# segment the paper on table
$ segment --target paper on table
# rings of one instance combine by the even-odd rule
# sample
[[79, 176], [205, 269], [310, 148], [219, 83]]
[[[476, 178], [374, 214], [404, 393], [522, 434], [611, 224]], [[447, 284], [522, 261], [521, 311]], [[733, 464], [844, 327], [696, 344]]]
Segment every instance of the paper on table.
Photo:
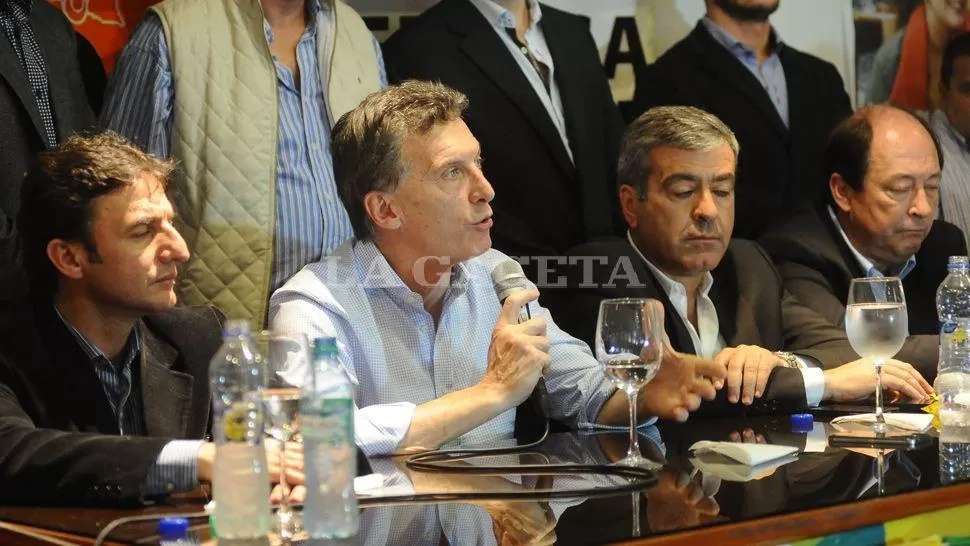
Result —
[[[901, 430], [905, 430], [919, 433], [924, 432], [932, 425], [933, 415], [924, 413], [894, 413], [884, 413], [884, 419], [886, 424]], [[867, 424], [875, 422], [875, 414], [871, 413], [865, 414], [849, 415], [837, 417], [831, 420], [831, 424], [848, 423], [863, 423]]]
[[797, 454], [793, 453], [757, 465], [751, 466], [733, 460], [723, 455], [712, 452], [703, 452], [689, 459], [693, 467], [702, 472], [704, 476], [715, 476], [727, 481], [742, 482], [760, 479], [771, 474], [776, 468], [798, 460]]
[[740, 463], [750, 466], [756, 466], [797, 453], [798, 449], [794, 447], [766, 444], [758, 444], [731, 442], [699, 441], [691, 446], [689, 450], [699, 453], [711, 452], [720, 454]]

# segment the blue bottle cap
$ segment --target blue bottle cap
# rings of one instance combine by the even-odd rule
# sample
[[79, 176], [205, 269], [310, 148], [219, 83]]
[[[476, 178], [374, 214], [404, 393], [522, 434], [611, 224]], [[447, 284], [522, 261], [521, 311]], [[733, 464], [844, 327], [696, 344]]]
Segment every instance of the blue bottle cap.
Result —
[[804, 414], [795, 414], [791, 415], [791, 431], [797, 433], [807, 433], [812, 431], [814, 426], [814, 418], [812, 414], [802, 413]]
[[176, 540], [188, 537], [189, 522], [186, 518], [178, 517], [171, 517], [160, 520], [158, 524], [158, 530], [160, 537], [164, 540]]

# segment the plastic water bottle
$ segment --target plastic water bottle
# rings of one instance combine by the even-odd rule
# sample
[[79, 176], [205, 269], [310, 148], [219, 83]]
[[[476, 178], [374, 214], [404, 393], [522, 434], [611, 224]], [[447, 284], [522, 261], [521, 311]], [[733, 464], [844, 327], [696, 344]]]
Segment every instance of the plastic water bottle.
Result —
[[303, 515], [304, 527], [311, 539], [338, 539], [357, 535], [359, 518], [353, 482], [356, 475], [356, 454], [353, 423], [354, 409], [353, 388], [338, 357], [336, 338], [316, 338], [314, 343], [311, 373], [302, 390], [299, 411], [304, 444], [305, 472], [307, 492]]
[[938, 374], [933, 386], [942, 405], [951, 404], [952, 398], [961, 392], [970, 391], [970, 263], [967, 256], [951, 256], [948, 265], [949, 274], [941, 284], [937, 292], [937, 306], [940, 325], [940, 349]]
[[265, 374], [264, 365], [252, 341], [248, 322], [240, 319], [226, 322], [222, 345], [211, 361], [209, 370], [210, 384], [213, 401], [213, 432], [217, 446], [213, 480], [213, 496], [215, 504], [212, 521], [215, 532], [220, 539], [239, 539], [264, 537], [270, 529], [270, 508], [269, 503], [270, 483], [263, 440], [264, 436], [264, 416], [260, 395], [265, 389]]

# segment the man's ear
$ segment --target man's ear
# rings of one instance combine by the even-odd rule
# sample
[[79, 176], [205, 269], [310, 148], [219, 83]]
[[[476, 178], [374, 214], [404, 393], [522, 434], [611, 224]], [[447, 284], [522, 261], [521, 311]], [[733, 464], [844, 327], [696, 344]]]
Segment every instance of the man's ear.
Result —
[[640, 190], [624, 183], [619, 189], [619, 196], [621, 211], [626, 222], [630, 229], [637, 229], [639, 222], [637, 214], [637, 208], [641, 203]]
[[62, 239], [51, 239], [46, 248], [46, 253], [48, 258], [61, 275], [73, 280], [80, 280], [83, 276], [83, 265], [89, 262], [88, 257], [88, 253], [81, 242], [71, 241], [66, 241]]
[[365, 211], [375, 228], [379, 228], [385, 230], [392, 230], [399, 229], [403, 223], [403, 218], [399, 210], [394, 204], [391, 196], [383, 192], [375, 191], [371, 191], [364, 196], [363, 203]]
[[851, 212], [851, 205], [850, 200], [856, 191], [843, 179], [841, 175], [837, 173], [833, 173], [830, 178], [829, 183], [829, 188], [834, 201], [838, 209], [845, 213]]

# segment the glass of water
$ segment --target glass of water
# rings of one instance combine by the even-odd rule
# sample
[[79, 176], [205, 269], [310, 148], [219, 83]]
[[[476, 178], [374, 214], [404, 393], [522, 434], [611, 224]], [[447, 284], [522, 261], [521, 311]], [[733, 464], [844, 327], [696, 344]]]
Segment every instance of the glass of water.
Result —
[[639, 448], [637, 423], [637, 399], [639, 391], [654, 377], [660, 368], [664, 337], [662, 304], [658, 300], [641, 298], [604, 299], [600, 305], [595, 338], [595, 349], [597, 360], [603, 365], [605, 375], [621, 390], [626, 393], [629, 401], [630, 427], [630, 444], [626, 457], [616, 464], [658, 469], [661, 465], [642, 456]]
[[277, 532], [281, 539], [290, 540], [300, 529], [300, 522], [289, 502], [289, 488], [287, 483], [285, 460], [287, 442], [298, 441], [299, 427], [298, 411], [301, 387], [311, 364], [309, 344], [304, 334], [266, 330], [254, 335], [254, 342], [263, 360], [267, 379], [267, 388], [263, 394], [263, 403], [266, 420], [266, 434], [280, 443], [280, 482], [282, 498], [277, 514]]
[[886, 360], [894, 356], [902, 347], [908, 335], [908, 318], [904, 293], [901, 281], [898, 277], [871, 277], [853, 279], [850, 286], [847, 302], [845, 324], [847, 336], [853, 349], [862, 357], [871, 359], [874, 364], [877, 377], [875, 419], [874, 430], [875, 434], [884, 434], [887, 429], [883, 414], [882, 367]]

